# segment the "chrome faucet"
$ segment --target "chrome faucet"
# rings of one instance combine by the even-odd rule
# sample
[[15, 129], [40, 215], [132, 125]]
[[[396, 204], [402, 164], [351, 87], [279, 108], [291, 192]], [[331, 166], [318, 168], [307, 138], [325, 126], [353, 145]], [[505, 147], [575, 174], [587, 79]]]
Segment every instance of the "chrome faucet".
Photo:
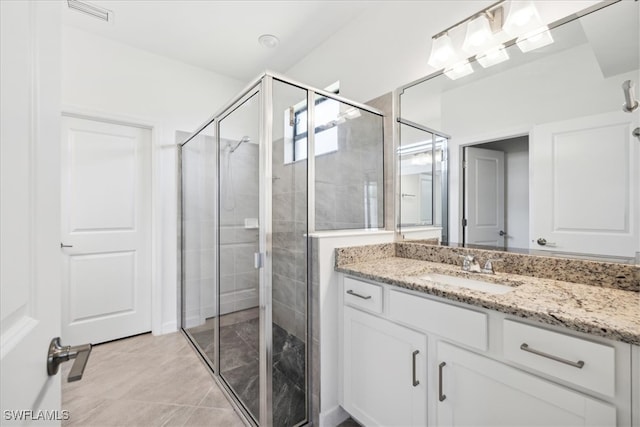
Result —
[[481, 272], [481, 269], [479, 264], [474, 255], [469, 254], [469, 255], [464, 256], [462, 267], [463, 272], [464, 271], [471, 272]]
[[481, 271], [482, 273], [491, 274], [495, 274], [495, 271], [492, 263], [502, 261], [502, 259], [488, 259], [485, 263], [485, 264]]

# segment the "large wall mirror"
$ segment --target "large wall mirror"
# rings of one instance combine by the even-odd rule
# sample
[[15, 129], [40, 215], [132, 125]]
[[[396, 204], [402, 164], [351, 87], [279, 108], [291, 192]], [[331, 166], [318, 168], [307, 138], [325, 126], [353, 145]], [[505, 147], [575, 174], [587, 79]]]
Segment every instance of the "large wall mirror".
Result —
[[[399, 89], [400, 164], [399, 225], [401, 236], [410, 237], [402, 230], [422, 226], [428, 229], [448, 223], [440, 237], [443, 243], [520, 251], [635, 262], [640, 261], [640, 139], [632, 133], [640, 126], [640, 110], [624, 112], [624, 81], [634, 82], [636, 99], [640, 88], [640, 1], [623, 0], [616, 2], [606, 2], [551, 24], [552, 44], [524, 53], [512, 42], [506, 43], [509, 60], [484, 69], [472, 60], [473, 74], [453, 80], [439, 72]], [[421, 143], [433, 160], [439, 134], [448, 139], [448, 173], [448, 207], [443, 194], [435, 193], [435, 179], [446, 182], [447, 176], [436, 177], [439, 168], [431, 167], [431, 175], [416, 170], [420, 160], [407, 160], [412, 144], [429, 139], [418, 134], [430, 131], [434, 136], [432, 145]], [[416, 198], [402, 195], [416, 195], [422, 191], [422, 178], [431, 182], [433, 216], [407, 216]]]

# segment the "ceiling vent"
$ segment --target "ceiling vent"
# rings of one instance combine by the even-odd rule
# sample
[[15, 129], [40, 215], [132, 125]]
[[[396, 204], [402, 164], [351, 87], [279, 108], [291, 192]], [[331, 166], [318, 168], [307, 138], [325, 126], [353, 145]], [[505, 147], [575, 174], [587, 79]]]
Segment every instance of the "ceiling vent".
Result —
[[97, 19], [101, 20], [105, 22], [113, 22], [113, 12], [109, 10], [93, 5], [89, 3], [77, 0], [67, 0], [68, 6], [71, 9], [80, 12]]

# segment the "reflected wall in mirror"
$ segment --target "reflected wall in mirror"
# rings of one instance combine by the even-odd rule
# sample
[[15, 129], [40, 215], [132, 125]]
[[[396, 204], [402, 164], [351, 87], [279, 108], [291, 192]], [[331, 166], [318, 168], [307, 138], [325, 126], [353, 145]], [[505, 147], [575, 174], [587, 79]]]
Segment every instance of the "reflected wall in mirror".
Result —
[[632, 113], [623, 112], [624, 95], [622, 84], [629, 79], [638, 89], [640, 85], [640, 2], [620, 1], [564, 23], [552, 23], [553, 44], [523, 54], [514, 43], [508, 43], [509, 60], [486, 69], [473, 62], [474, 74], [452, 81], [440, 72], [405, 87], [400, 91], [401, 119], [440, 130], [449, 135], [449, 242], [563, 254], [581, 254], [632, 261], [640, 257], [640, 141], [632, 133], [640, 124], [639, 109]]

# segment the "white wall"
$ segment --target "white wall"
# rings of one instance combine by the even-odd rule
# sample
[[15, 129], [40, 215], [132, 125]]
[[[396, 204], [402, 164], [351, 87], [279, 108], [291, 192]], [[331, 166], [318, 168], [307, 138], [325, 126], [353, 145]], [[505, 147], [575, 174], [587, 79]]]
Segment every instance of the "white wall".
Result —
[[161, 306], [161, 312], [154, 312], [153, 325], [154, 333], [163, 333], [175, 330], [177, 317], [177, 277], [176, 262], [177, 256], [176, 141], [176, 131], [193, 131], [219, 109], [222, 105], [243, 88], [246, 83], [163, 57], [69, 27], [62, 27], [62, 105], [97, 116], [120, 118], [128, 121], [154, 125], [154, 146], [154, 211], [156, 226], [154, 233], [156, 253], [154, 260], [154, 285], [160, 293], [155, 292], [154, 301]]

